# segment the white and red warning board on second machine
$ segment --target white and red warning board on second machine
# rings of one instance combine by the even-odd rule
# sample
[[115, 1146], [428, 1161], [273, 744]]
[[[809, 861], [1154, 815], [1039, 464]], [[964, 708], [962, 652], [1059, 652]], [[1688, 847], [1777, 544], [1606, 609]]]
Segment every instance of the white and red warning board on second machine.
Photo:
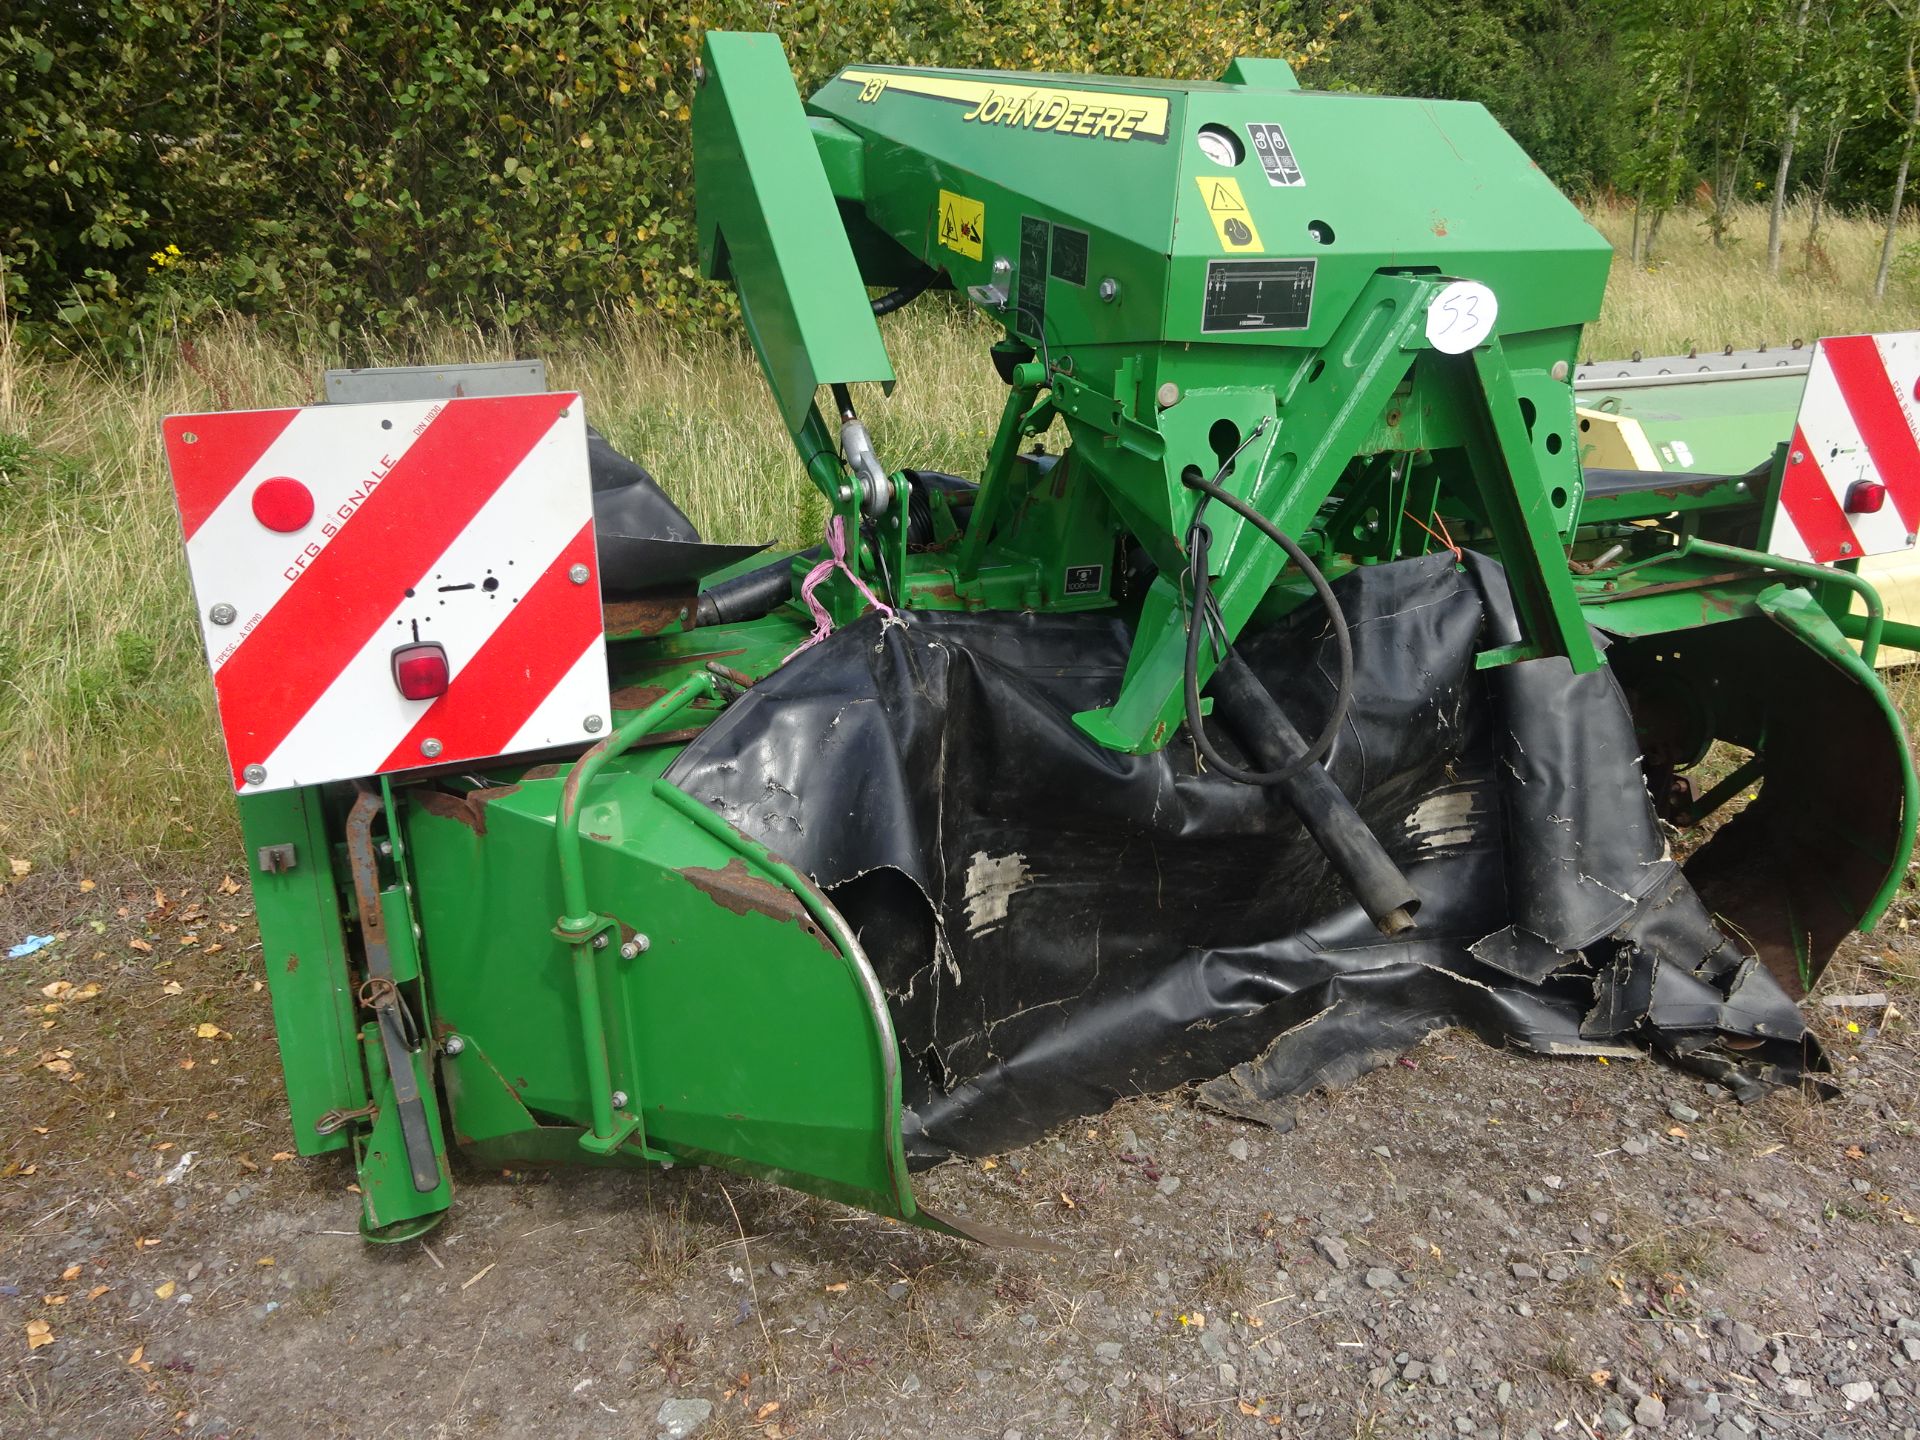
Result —
[[610, 715], [584, 418], [577, 394], [557, 393], [174, 416], [164, 422], [164, 439], [184, 531], [189, 566], [235, 787], [253, 793], [584, 743], [605, 731]]
[[1911, 549], [1920, 530], [1920, 332], [1824, 338], [1816, 344], [1787, 456], [1779, 503], [1761, 548], [1788, 558], [1830, 563]]

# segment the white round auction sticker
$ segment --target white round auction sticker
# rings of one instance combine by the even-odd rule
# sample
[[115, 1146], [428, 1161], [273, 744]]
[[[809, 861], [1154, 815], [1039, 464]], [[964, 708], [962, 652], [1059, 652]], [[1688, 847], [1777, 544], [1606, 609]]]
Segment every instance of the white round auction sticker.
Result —
[[1497, 318], [1498, 302], [1492, 290], [1481, 282], [1456, 281], [1446, 286], [1431, 303], [1426, 315], [1426, 333], [1428, 341], [1435, 349], [1448, 354], [1462, 354], [1483, 343], [1491, 332]]

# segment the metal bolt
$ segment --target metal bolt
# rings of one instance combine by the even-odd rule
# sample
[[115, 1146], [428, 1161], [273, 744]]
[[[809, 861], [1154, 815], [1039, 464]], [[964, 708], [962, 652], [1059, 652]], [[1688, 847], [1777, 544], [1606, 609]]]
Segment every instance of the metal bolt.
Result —
[[426, 758], [433, 758], [439, 756], [443, 750], [442, 742], [436, 738], [428, 737], [421, 742], [420, 751]]
[[232, 604], [221, 602], [212, 606], [209, 612], [209, 618], [212, 623], [222, 626], [231, 625], [237, 618], [237, 610]]
[[256, 763], [246, 766], [243, 771], [243, 777], [246, 783], [258, 785], [264, 782], [267, 777], [267, 773], [264, 766]]
[[384, 858], [390, 858], [393, 854], [393, 846], [391, 840], [383, 840], [378, 843], [377, 849], [379, 854]]
[[1178, 403], [1181, 397], [1181, 392], [1179, 387], [1175, 382], [1169, 381], [1162, 384], [1156, 393], [1156, 400], [1161, 409], [1170, 408]]
[[583, 725], [587, 733], [592, 734], [598, 733], [602, 729], [604, 722], [601, 716], [591, 715], [585, 718]]
[[1851, 555], [1853, 552], [1853, 546], [1849, 543], [1843, 543], [1840, 547], [1840, 553], [1843, 555]]
[[590, 576], [590, 571], [587, 565], [583, 563], [576, 563], [568, 570], [568, 577], [573, 584], [584, 585]]
[[1803, 452], [1796, 450], [1791, 453], [1791, 462], [1795, 464], [1803, 463], [1805, 458]]
[[606, 949], [610, 942], [608, 934], [603, 931], [592, 938], [591, 947], [596, 950]]
[[449, 1056], [456, 1056], [463, 1052], [465, 1045], [464, 1038], [456, 1034], [448, 1036], [443, 1045], [443, 1053]]
[[183, 443], [190, 445], [196, 443], [198, 438], [196, 432], [183, 432], [181, 438]]
[[1098, 287], [1098, 296], [1103, 302], [1111, 303], [1117, 298], [1120, 288], [1117, 280], [1111, 277], [1106, 277], [1101, 280]]
[[1566, 361], [1562, 360], [1554, 362], [1550, 372], [1551, 378], [1556, 381], [1565, 381], [1569, 373], [1569, 368]]
[[623, 958], [631, 960], [646, 952], [650, 947], [649, 937], [643, 934], [637, 934], [622, 945], [620, 952]]
[[630, 1099], [625, 1091], [615, 1090], [611, 1096], [611, 1102], [614, 1109], [625, 1109]]

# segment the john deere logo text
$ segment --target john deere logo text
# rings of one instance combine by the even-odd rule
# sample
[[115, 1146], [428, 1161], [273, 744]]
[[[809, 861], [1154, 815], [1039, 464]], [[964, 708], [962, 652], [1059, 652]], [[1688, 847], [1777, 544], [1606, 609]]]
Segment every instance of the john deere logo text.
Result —
[[1073, 92], [1025, 90], [1007, 91], [991, 90], [975, 105], [961, 115], [962, 120], [1101, 137], [1122, 141], [1130, 139], [1148, 115], [1147, 110], [1114, 97]]
[[1162, 144], [1168, 131], [1168, 98], [1162, 95], [1102, 92], [1004, 83], [936, 73], [851, 69], [842, 71], [838, 79], [859, 86], [859, 102], [872, 104], [889, 95], [909, 95], [961, 105], [960, 119], [967, 123], [1000, 125], [1121, 141], [1146, 140]]

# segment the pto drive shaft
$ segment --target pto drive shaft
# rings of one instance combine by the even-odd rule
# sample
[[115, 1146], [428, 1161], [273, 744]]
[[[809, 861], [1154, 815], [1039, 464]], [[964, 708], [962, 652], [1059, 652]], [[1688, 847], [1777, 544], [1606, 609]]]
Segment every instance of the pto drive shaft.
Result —
[[[1277, 786], [1340, 876], [1384, 935], [1392, 936], [1410, 928], [1421, 900], [1328, 772], [1321, 765], [1307, 765]], [[1231, 647], [1210, 683], [1215, 714], [1241, 747], [1262, 769], [1290, 767], [1307, 751], [1306, 743], [1269, 692]]]

